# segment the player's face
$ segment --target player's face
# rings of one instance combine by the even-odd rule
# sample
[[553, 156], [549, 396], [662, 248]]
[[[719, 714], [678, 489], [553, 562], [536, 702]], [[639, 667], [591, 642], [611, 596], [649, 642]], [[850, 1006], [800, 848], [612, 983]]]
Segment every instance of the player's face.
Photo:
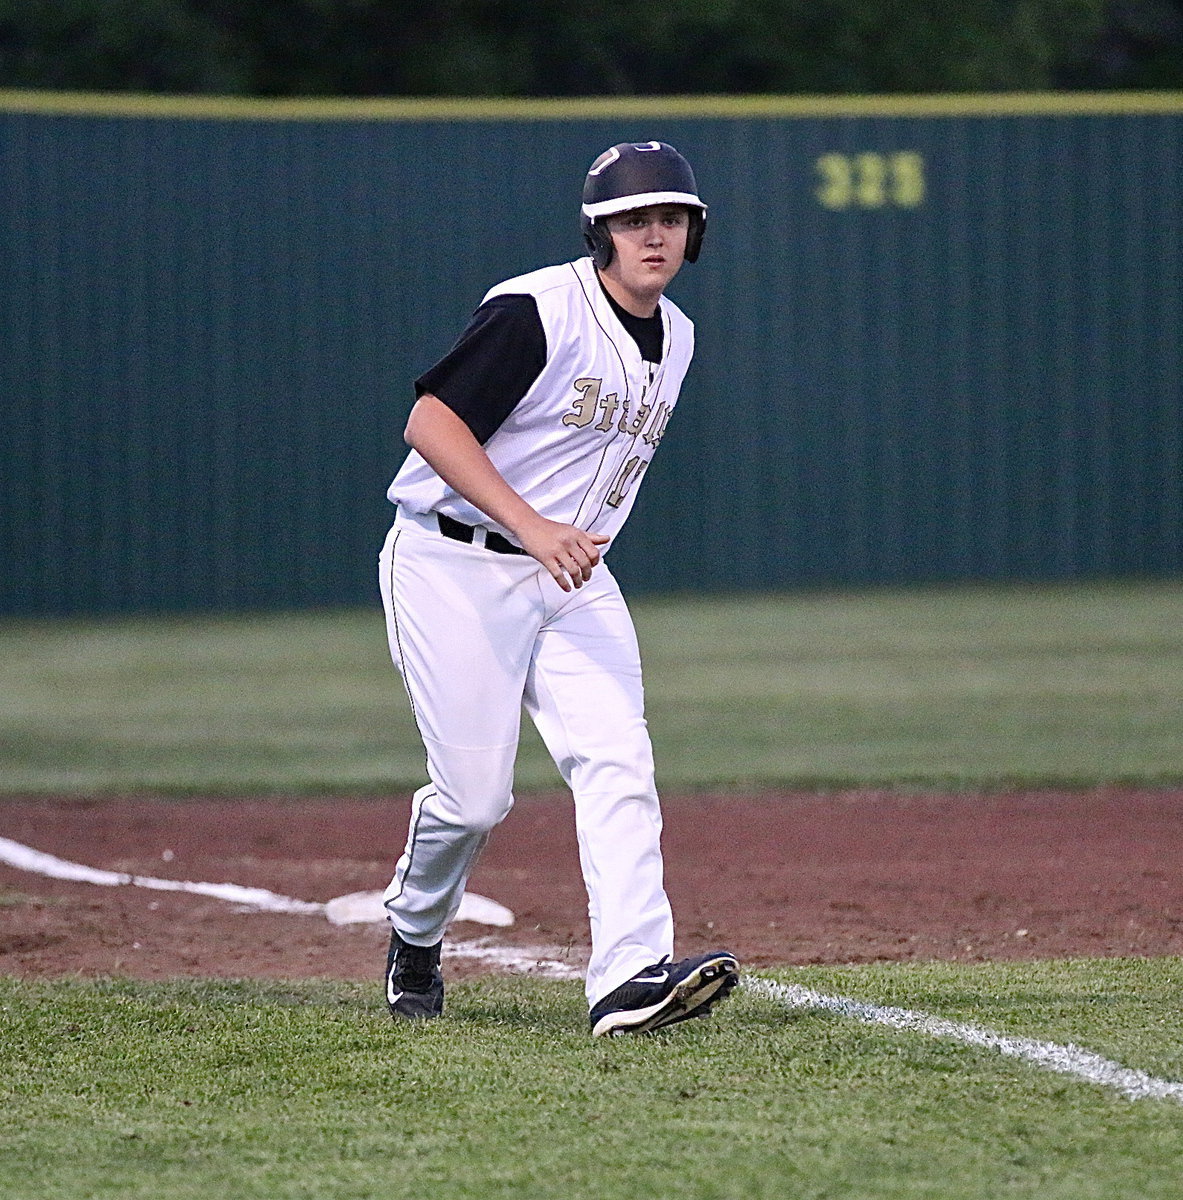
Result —
[[684, 263], [689, 221], [687, 208], [676, 205], [656, 205], [609, 217], [606, 225], [612, 237], [615, 251], [612, 261], [603, 273], [641, 303], [654, 304]]

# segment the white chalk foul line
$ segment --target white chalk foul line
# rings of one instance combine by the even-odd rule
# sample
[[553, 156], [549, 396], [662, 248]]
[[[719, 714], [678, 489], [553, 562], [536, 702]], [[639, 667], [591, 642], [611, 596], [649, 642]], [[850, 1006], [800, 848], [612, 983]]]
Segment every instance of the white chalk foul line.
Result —
[[[482, 938], [469, 941], [444, 941], [444, 963], [453, 958], [475, 959], [510, 971], [519, 972], [555, 979], [582, 979], [584, 969], [569, 961], [543, 956], [541, 950], [528, 950], [524, 948], [492, 944], [486, 939]], [[549, 953], [561, 953], [561, 948], [552, 948]]]
[[[56, 857], [7, 838], [0, 837], [0, 861], [14, 867], [48, 877], [107, 886], [132, 886], [152, 890], [199, 894], [236, 904], [251, 911], [324, 915], [334, 925], [385, 921], [381, 892], [354, 893], [323, 902], [309, 902], [277, 894], [268, 890], [229, 883], [211, 883], [165, 879], [98, 869]], [[472, 893], [465, 893], [457, 919], [507, 928], [515, 921], [512, 912], [496, 902]]]
[[1158, 1098], [1183, 1102], [1183, 1083], [1159, 1079], [1139, 1070], [1127, 1068], [1079, 1046], [1017, 1037], [903, 1008], [879, 1006], [846, 997], [823, 994], [799, 985], [777, 983], [748, 975], [744, 980], [747, 990], [795, 1009], [823, 1010], [871, 1024], [918, 1032], [934, 1037], [957, 1040], [969, 1045], [992, 1048], [1004, 1055], [1024, 1060], [1042, 1068], [1112, 1089], [1133, 1100]]
[[[99, 869], [65, 860], [0, 836], [0, 862], [43, 876], [104, 886], [132, 886], [151, 890], [181, 892], [203, 895], [236, 904], [241, 909], [260, 912], [324, 915], [333, 925], [386, 922], [382, 891], [358, 892], [336, 897], [324, 903], [298, 900], [263, 889], [228, 883], [210, 883], [165, 879]], [[517, 947], [490, 944], [486, 939], [448, 941], [447, 953], [450, 957], [476, 959], [507, 969], [560, 979], [579, 978], [583, 972], [572, 963]], [[479, 894], [465, 892], [456, 920], [502, 927], [513, 926], [515, 916], [509, 909]]]
[[152, 890], [182, 892], [204, 895], [263, 911], [287, 913], [324, 913], [324, 904], [293, 899], [262, 889], [227, 883], [210, 883], [163, 879], [99, 869], [61, 859], [0, 836], [0, 861], [21, 869], [53, 878], [85, 882], [101, 886], [133, 886]]
[[[1183, 1083], [1160, 1080], [1142, 1071], [1126, 1068], [1080, 1047], [1015, 1037], [905, 1009], [878, 1006], [845, 997], [825, 995], [804, 987], [745, 976], [746, 989], [793, 1008], [826, 1010], [862, 1021], [958, 1040], [970, 1045], [989, 1047], [1039, 1066], [1117, 1090], [1131, 1099], [1170, 1098], [1183, 1103]], [[206, 895], [256, 911], [324, 915], [334, 924], [382, 921], [384, 917], [380, 892], [355, 893], [322, 903], [297, 900], [263, 889], [227, 883], [211, 883], [164, 879], [104, 870], [64, 860], [0, 836], [0, 862], [49, 877], [90, 883], [101, 886], [134, 886], [146, 889]], [[574, 964], [515, 947], [491, 945], [484, 939], [448, 943], [448, 956], [484, 960], [509, 969], [562, 979], [580, 978], [583, 970]], [[513, 923], [513, 914], [495, 902], [474, 894], [465, 894], [457, 919], [506, 926]]]

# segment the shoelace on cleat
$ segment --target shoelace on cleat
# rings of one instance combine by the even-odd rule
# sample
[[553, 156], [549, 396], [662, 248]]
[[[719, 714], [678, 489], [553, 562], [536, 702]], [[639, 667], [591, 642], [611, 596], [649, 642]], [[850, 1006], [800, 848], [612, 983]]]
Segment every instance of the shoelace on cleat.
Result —
[[395, 974], [400, 985], [405, 991], [418, 992], [427, 991], [433, 983], [435, 962], [434, 948], [407, 945], [398, 949], [396, 957]]

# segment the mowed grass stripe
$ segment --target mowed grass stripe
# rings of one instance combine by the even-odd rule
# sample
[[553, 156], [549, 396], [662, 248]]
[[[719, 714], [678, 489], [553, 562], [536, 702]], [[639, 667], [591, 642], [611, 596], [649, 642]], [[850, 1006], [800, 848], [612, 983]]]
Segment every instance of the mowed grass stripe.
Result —
[[[643, 597], [633, 604], [646, 665], [647, 706], [662, 788], [912, 785], [970, 790], [1003, 786], [1086, 786], [1106, 782], [1165, 784], [1183, 782], [1183, 583], [1171, 581], [1026, 587], [951, 587], [697, 597]], [[0, 623], [0, 792], [369, 793], [412, 789], [422, 783], [423, 759], [409, 708], [388, 656], [381, 614], [378, 610], [245, 616]], [[519, 789], [560, 787], [559, 776], [527, 722], [516, 778]]]

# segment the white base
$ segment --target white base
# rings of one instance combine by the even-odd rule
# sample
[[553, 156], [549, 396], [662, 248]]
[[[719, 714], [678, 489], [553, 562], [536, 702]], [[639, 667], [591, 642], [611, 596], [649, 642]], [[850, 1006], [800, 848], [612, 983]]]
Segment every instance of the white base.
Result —
[[[324, 906], [325, 915], [332, 925], [385, 922], [387, 914], [383, 902], [383, 891], [370, 891], [347, 894], [330, 900]], [[476, 923], [498, 927], [511, 927], [514, 923], [514, 914], [506, 907], [492, 900], [477, 894], [466, 892], [462, 898], [456, 920]]]

